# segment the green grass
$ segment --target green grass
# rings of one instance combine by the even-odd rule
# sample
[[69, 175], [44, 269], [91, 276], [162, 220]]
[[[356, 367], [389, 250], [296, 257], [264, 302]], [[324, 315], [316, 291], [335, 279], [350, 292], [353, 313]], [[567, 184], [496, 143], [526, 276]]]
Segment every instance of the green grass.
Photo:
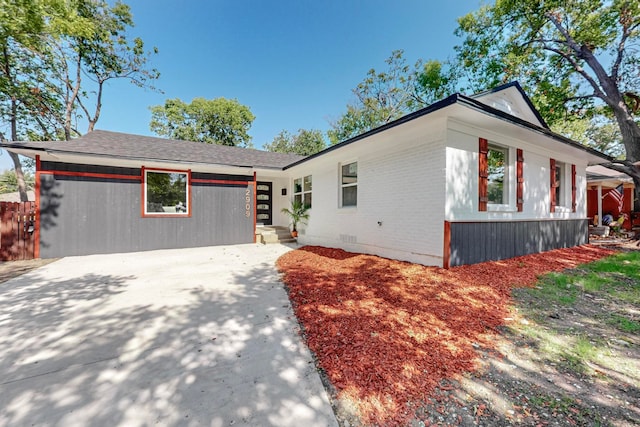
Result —
[[531, 294], [545, 302], [566, 305], [574, 304], [577, 294], [577, 288], [572, 285], [570, 277], [564, 274], [556, 273], [550, 273], [542, 277], [537, 287], [531, 290]]
[[[573, 337], [564, 335], [559, 335], [554, 341], [556, 345], [552, 348], [547, 345], [547, 349], [550, 350], [547, 354], [560, 363], [566, 365], [575, 371], [580, 373], [587, 374], [591, 372], [590, 363], [594, 363], [598, 364], [602, 363], [603, 357], [609, 353], [604, 343], [599, 343], [591, 341], [588, 337], [584, 336]], [[563, 343], [558, 345], [558, 341]]]
[[540, 394], [531, 396], [529, 400], [533, 407], [544, 407], [550, 412], [568, 417], [580, 425], [590, 425], [595, 427], [603, 425], [603, 420], [601, 416], [592, 410], [583, 406], [580, 401], [567, 396], [563, 396], [559, 398], [554, 396]]
[[544, 303], [553, 303], [566, 306], [574, 304], [578, 295], [582, 292], [595, 293], [603, 292], [611, 297], [620, 299], [625, 302], [636, 304], [640, 303], [640, 252], [631, 252], [618, 254], [583, 266], [570, 273], [550, 273], [543, 276], [535, 289], [531, 291], [532, 295], [540, 299]]
[[631, 333], [635, 333], [640, 332], [640, 322], [632, 320], [618, 314], [611, 314], [607, 320], [606, 318], [606, 323], [624, 332]]
[[[536, 320], [532, 324], [518, 326], [519, 332], [533, 339], [547, 360], [559, 363], [577, 372], [589, 373], [594, 365], [606, 366], [613, 364], [616, 356], [605, 336], [600, 336], [601, 326], [609, 326], [610, 338], [625, 340], [624, 334], [637, 334], [640, 330], [640, 322], [628, 313], [640, 308], [640, 252], [620, 253], [566, 272], [558, 273], [550, 273], [542, 276], [534, 288], [522, 290], [528, 296], [526, 305], [519, 306], [519, 310], [529, 318]], [[575, 328], [568, 324], [550, 322], [550, 316], [561, 319], [568, 313], [581, 310], [580, 304], [593, 304], [592, 308], [597, 313], [595, 318], [586, 314], [584, 319], [579, 321], [584, 325]]]

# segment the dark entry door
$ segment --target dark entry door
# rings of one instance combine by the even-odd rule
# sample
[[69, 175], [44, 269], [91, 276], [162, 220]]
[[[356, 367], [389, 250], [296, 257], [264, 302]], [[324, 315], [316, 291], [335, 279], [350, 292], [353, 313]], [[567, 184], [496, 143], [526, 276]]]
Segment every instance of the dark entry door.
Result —
[[256, 220], [258, 224], [268, 225], [272, 225], [272, 182], [257, 182], [256, 201], [256, 208], [257, 213]]

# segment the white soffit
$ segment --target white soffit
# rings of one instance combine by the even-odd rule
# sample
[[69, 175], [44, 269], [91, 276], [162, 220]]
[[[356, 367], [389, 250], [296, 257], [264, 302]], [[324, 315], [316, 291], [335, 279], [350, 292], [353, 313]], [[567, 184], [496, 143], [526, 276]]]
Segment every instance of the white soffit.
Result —
[[532, 111], [530, 106], [516, 87], [511, 86], [497, 92], [488, 93], [475, 97], [476, 100], [491, 107], [504, 112], [541, 127], [545, 126], [539, 119], [536, 114]]
[[457, 104], [447, 108], [450, 117], [460, 122], [471, 125], [480, 129], [480, 133], [484, 129], [507, 137], [525, 142], [528, 144], [538, 147], [546, 152], [551, 152], [582, 159], [591, 164], [597, 164], [608, 160], [575, 146], [559, 141], [544, 133], [527, 127], [489, 114], [469, 107]]
[[629, 186], [633, 186], [633, 179], [625, 174], [605, 167], [600, 165], [595, 165], [587, 167], [587, 182], [592, 185], [597, 184], [607, 188], [614, 188], [621, 184], [626, 184], [625, 187]]

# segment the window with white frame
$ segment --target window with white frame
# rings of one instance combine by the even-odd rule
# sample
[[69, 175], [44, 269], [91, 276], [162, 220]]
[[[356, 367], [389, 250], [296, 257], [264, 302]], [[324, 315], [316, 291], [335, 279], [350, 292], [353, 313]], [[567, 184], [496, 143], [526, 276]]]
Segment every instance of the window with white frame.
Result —
[[144, 178], [144, 216], [190, 216], [189, 193], [189, 172], [159, 170], [145, 169]]
[[357, 161], [350, 163], [341, 165], [341, 207], [353, 207], [357, 206], [357, 195], [358, 173]]
[[312, 177], [313, 176], [309, 175], [302, 178], [294, 179], [294, 185], [293, 198], [295, 202], [303, 203], [305, 207], [310, 209], [312, 206]]

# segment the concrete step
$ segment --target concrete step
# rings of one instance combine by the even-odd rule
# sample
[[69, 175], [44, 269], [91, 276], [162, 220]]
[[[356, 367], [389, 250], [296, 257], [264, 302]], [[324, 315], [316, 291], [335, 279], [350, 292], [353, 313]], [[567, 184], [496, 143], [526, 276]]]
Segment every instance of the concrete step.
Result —
[[266, 244], [283, 243], [289, 243], [296, 242], [296, 239], [295, 239], [290, 236], [286, 238], [279, 238], [275, 236], [262, 236], [262, 243]]
[[275, 243], [287, 243], [294, 242], [297, 240], [293, 238], [292, 239], [290, 230], [286, 227], [276, 226], [264, 226], [256, 228], [256, 241], [264, 244]]

